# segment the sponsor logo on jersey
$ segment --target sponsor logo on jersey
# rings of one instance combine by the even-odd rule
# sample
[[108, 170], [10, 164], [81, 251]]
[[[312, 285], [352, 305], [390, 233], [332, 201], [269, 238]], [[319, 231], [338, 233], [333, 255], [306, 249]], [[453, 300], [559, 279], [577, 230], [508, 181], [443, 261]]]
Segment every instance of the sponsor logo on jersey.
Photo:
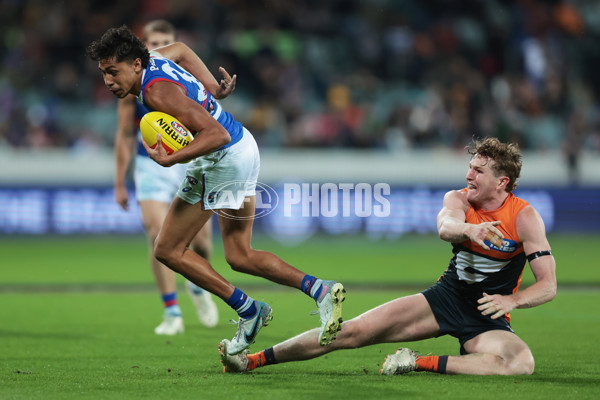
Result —
[[212, 99], [208, 101], [207, 111], [211, 114], [214, 112], [215, 108], [215, 104], [213, 100]]
[[216, 191], [212, 191], [214, 192], [210, 192], [207, 197], [207, 200], [209, 204], [214, 204], [219, 196], [220, 192]]
[[503, 239], [503, 244], [500, 248], [491, 243], [486, 240], [485, 243], [487, 245], [492, 249], [502, 252], [507, 253], [511, 253], [516, 251], [518, 246], [516, 242], [512, 240], [508, 239]]
[[160, 69], [156, 66], [156, 65], [154, 57], [151, 57], [150, 60], [150, 70], [152, 71], [156, 71]]

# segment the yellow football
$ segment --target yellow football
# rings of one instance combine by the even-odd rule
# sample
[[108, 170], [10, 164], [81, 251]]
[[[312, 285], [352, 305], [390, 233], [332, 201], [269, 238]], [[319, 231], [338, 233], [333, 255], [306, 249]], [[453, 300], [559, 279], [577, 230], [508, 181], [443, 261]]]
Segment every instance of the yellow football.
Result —
[[153, 111], [148, 113], [143, 116], [140, 122], [140, 128], [143, 139], [151, 148], [155, 148], [157, 143], [157, 133], [161, 135], [163, 146], [167, 152], [167, 154], [171, 154], [188, 145], [193, 139], [191, 132], [181, 123], [177, 119], [170, 115], [162, 112]]

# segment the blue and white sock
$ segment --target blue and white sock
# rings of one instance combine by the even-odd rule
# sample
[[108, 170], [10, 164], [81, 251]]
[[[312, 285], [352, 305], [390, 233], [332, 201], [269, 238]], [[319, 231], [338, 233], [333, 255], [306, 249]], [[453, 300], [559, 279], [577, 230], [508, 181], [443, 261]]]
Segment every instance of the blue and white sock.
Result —
[[315, 300], [317, 300], [322, 292], [323, 284], [323, 280], [317, 278], [308, 274], [304, 276], [301, 285], [301, 290], [305, 293], [310, 296]]
[[239, 289], [235, 288], [234, 292], [228, 300], [226, 300], [226, 303], [237, 312], [240, 317], [244, 319], [249, 319], [255, 316], [257, 312], [257, 309], [255, 300], [247, 295]]
[[168, 293], [161, 296], [163, 303], [165, 307], [165, 315], [177, 317], [182, 315], [180, 307], [178, 304], [176, 292], [171, 292], [173, 293]]
[[192, 291], [194, 295], [201, 295], [203, 294], [205, 290], [199, 286], [190, 281], [189, 280], [189, 284], [188, 284]]

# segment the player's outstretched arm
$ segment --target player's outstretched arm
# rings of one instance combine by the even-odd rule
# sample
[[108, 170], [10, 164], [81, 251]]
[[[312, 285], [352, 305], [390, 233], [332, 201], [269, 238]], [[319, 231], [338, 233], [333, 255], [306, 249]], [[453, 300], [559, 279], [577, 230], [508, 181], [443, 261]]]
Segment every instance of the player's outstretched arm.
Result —
[[486, 222], [476, 225], [465, 222], [466, 218], [466, 212], [469, 207], [465, 192], [453, 190], [449, 192], [444, 196], [443, 207], [437, 217], [437, 226], [440, 239], [453, 243], [458, 243], [466, 240], [470, 240], [487, 250], [490, 248], [484, 243], [485, 239], [501, 248], [503, 235], [496, 227], [501, 223], [500, 221]]
[[237, 77], [236, 75], [230, 76], [228, 72], [222, 67], [218, 68], [223, 77], [219, 83], [196, 53], [183, 43], [177, 42], [154, 50], [160, 53], [162, 56], [171, 60], [178, 64], [199, 80], [216, 99], [223, 99], [234, 91]]
[[127, 172], [133, 157], [133, 148], [136, 142], [134, 122], [135, 114], [135, 98], [132, 96], [128, 96], [118, 102], [118, 123], [115, 138], [115, 161], [116, 165], [114, 186], [115, 192], [115, 199], [122, 209], [127, 210], [129, 205], [129, 197], [125, 182]]

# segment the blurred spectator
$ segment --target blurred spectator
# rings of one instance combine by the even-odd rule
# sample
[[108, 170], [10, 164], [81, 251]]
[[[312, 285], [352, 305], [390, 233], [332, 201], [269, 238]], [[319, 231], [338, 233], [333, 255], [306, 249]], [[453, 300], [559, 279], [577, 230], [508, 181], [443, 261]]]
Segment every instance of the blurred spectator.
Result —
[[577, 158], [583, 149], [600, 152], [598, 117], [600, 86], [600, 53], [596, 51], [600, 33], [600, 3], [591, 0], [427, 1], [298, 0], [293, 2], [226, 0], [139, 0], [135, 1], [0, 0], [0, 144], [15, 147], [68, 147], [78, 151], [109, 146], [113, 139], [116, 100], [103, 88], [95, 67], [85, 60], [85, 47], [109, 27], [125, 23], [138, 30], [147, 20], [158, 17], [169, 19], [182, 28], [180, 34], [207, 61], [212, 72], [222, 65], [239, 76], [235, 98], [229, 100], [246, 115], [243, 123], [252, 129], [262, 147], [273, 146], [385, 147], [394, 150], [441, 146], [460, 149], [474, 136], [496, 136], [518, 142], [527, 150], [563, 149], [575, 182], [577, 175]]

